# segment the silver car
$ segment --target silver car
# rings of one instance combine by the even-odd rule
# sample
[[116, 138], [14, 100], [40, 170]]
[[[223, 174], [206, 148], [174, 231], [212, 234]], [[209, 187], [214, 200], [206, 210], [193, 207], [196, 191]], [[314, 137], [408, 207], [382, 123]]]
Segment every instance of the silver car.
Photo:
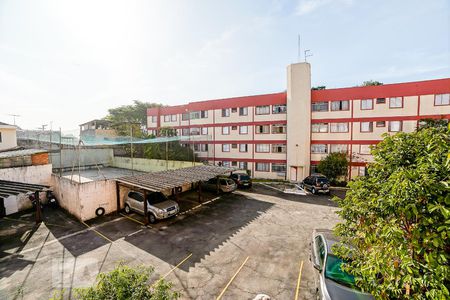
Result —
[[365, 300], [374, 299], [371, 295], [363, 292], [358, 289], [355, 284], [354, 277], [341, 269], [342, 259], [334, 255], [331, 248], [333, 244], [338, 242], [337, 237], [333, 235], [332, 231], [328, 230], [317, 230], [319, 229], [313, 231], [313, 237], [311, 253], [311, 261], [314, 267], [318, 271], [316, 275], [317, 299], [334, 300]]
[[206, 190], [215, 191], [223, 192], [225, 193], [232, 192], [237, 189], [237, 185], [236, 184], [232, 179], [226, 178], [213, 178], [205, 182], [202, 183], [202, 188]]
[[[163, 193], [159, 192], [155, 192], [147, 194], [147, 201], [148, 220], [150, 223], [154, 223], [158, 220], [165, 219], [175, 215], [179, 212], [179, 205], [174, 201], [168, 199]], [[140, 214], [144, 215], [144, 197], [142, 193], [133, 191], [130, 191], [125, 198], [125, 211], [127, 214], [134, 211]]]

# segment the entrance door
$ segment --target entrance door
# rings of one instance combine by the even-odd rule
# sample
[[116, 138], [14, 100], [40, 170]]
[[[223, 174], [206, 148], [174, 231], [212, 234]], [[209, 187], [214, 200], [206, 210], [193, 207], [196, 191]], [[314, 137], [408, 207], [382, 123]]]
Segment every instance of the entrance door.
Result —
[[290, 171], [290, 179], [291, 181], [295, 181], [299, 180], [297, 178], [297, 167], [291, 166]]

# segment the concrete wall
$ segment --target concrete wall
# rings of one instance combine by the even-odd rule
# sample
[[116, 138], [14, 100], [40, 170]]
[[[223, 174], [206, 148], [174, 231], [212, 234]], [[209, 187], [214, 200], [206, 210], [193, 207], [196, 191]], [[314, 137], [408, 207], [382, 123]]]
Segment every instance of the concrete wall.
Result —
[[0, 169], [0, 179], [3, 180], [14, 181], [35, 184], [51, 185], [52, 181], [51, 179], [52, 171], [52, 164], [48, 164], [44, 165], [41, 165], [11, 168]]
[[[149, 159], [135, 158], [133, 160], [133, 166], [134, 170], [146, 172], [153, 172], [166, 170], [166, 160]], [[131, 169], [131, 158], [123, 157], [113, 157], [111, 166], [119, 168]], [[194, 163], [185, 161], [172, 161], [168, 160], [168, 169], [176, 169], [188, 167], [192, 167]], [[195, 165], [202, 165], [202, 163], [195, 163]]]
[[309, 174], [310, 156], [310, 132], [311, 116], [310, 112], [311, 102], [311, 73], [310, 64], [306, 63], [296, 63], [288, 66], [287, 71], [287, 161], [287, 179], [296, 181], [301, 180]]
[[[113, 149], [80, 149], [80, 165], [83, 166], [89, 165], [102, 164], [107, 166], [111, 165], [113, 158]], [[63, 149], [61, 155], [61, 164], [63, 168], [70, 168], [74, 166], [77, 167], [78, 165], [78, 149]], [[53, 168], [60, 168], [60, 153], [51, 153], [50, 156]]]
[[4, 150], [13, 148], [17, 146], [16, 129], [15, 127], [11, 126], [2, 126], [0, 129], [1, 138], [0, 145], [0, 150]]
[[105, 215], [115, 211], [117, 206], [116, 195], [116, 184], [114, 180], [100, 180], [83, 183], [79, 183], [72, 181], [68, 178], [60, 177], [56, 175], [52, 175], [52, 184], [55, 195], [61, 207], [65, 209], [70, 213], [80, 220], [85, 221], [96, 217], [95, 212], [97, 208], [102, 207], [105, 209]]

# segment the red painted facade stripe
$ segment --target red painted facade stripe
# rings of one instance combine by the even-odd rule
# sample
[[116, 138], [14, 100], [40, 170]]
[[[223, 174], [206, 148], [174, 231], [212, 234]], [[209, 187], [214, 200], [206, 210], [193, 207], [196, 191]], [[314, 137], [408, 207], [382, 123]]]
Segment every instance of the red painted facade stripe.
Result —
[[398, 121], [402, 120], [405, 121], [410, 120], [433, 119], [450, 119], [450, 114], [444, 114], [440, 115], [423, 115], [417, 116], [419, 115], [407, 116], [392, 116], [374, 117], [370, 117], [348, 118], [343, 118], [311, 119], [311, 123], [330, 123], [353, 122], [359, 122], [382, 121]]
[[383, 140], [311, 140], [311, 144], [348, 144], [353, 145], [351, 144], [358, 145], [366, 145], [377, 144]]
[[184, 141], [180, 141], [180, 143], [187, 144], [286, 144], [286, 140], [214, 140], [216, 141], [210, 140], [191, 140], [193, 141], [186, 140], [182, 140]]
[[374, 98], [383, 98], [403, 96], [413, 96], [433, 94], [441, 94], [450, 92], [450, 78], [441, 79], [424, 81], [391, 84], [387, 84], [379, 86], [356, 87], [318, 90], [312, 90], [311, 92], [312, 102], [326, 101], [359, 99]]
[[[179, 114], [190, 111], [211, 110], [228, 108], [247, 107], [266, 105], [282, 104], [286, 104], [286, 92], [282, 92], [280, 93], [266, 94], [258, 95], [229, 98], [222, 99], [193, 102], [183, 105], [164, 107], [160, 107], [160, 115], [173, 114]], [[149, 116], [158, 114], [157, 109], [147, 109], [147, 115]]]
[[[284, 160], [267, 159], [263, 159], [241, 158], [225, 158], [215, 157], [214, 159], [217, 161], [229, 161], [246, 162], [250, 162], [254, 163], [256, 162], [275, 163], [285, 163], [288, 161]], [[203, 157], [198, 157], [201, 158]]]
[[[352, 162], [348, 164], [351, 166], [367, 166], [368, 162]], [[310, 161], [311, 165], [318, 165], [320, 161]]]
[[[249, 126], [266, 125], [283, 124], [287, 124], [287, 120], [271, 120], [269, 121], [265, 121], [245, 122], [223, 123], [218, 123], [212, 124], [214, 123], [196, 125], [196, 124], [187, 125], [175, 126], [169, 126], [174, 129], [193, 128], [216, 127], [221, 127], [228, 126], [226, 127], [237, 126]], [[158, 129], [158, 127], [148, 127], [148, 130]]]

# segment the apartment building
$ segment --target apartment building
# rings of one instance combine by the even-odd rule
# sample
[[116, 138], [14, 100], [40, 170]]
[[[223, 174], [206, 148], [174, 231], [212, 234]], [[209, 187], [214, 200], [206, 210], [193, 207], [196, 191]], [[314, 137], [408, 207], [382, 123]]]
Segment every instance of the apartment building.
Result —
[[316, 170], [317, 165], [322, 158], [332, 152], [347, 152], [350, 162], [349, 177], [365, 175], [367, 163], [371, 161], [370, 146], [379, 143], [384, 133], [393, 134], [401, 131], [410, 132], [415, 130], [421, 119], [434, 118], [450, 119], [450, 78], [376, 86], [315, 90], [311, 90], [311, 71], [309, 63], [300, 63], [287, 66], [287, 91], [279, 93], [194, 102], [183, 105], [148, 109], [148, 130], [157, 135], [161, 127], [171, 127], [177, 129], [178, 135], [184, 137], [182, 142], [193, 148], [200, 160], [215, 164], [228, 165], [250, 170], [254, 177], [278, 179], [300, 180]]

